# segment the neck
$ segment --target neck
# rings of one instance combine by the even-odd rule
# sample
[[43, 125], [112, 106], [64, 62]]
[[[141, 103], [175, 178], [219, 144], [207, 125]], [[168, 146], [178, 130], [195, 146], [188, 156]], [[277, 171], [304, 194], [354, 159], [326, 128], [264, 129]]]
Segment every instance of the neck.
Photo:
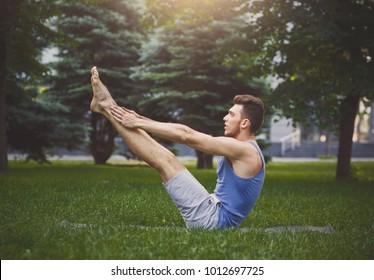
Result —
[[238, 137], [236, 137], [237, 140], [245, 142], [252, 141], [256, 141], [255, 136], [256, 135], [250, 134], [245, 134], [243, 135], [238, 135]]

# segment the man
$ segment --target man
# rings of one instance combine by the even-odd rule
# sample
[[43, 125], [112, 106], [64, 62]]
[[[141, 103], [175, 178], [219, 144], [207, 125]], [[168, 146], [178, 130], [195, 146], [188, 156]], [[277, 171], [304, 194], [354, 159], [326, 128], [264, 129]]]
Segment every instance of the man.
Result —
[[[159, 172], [166, 190], [176, 205], [185, 221], [188, 228], [204, 228], [208, 229], [236, 227], [240, 225], [252, 209], [260, 194], [264, 180], [265, 166], [263, 155], [255, 140], [255, 133], [262, 126], [264, 115], [264, 107], [261, 99], [248, 95], [239, 95], [234, 98], [234, 105], [224, 118], [224, 137], [214, 137], [194, 130], [185, 125], [172, 123], [162, 123], [144, 117], [126, 108], [117, 106], [107, 89], [100, 80], [98, 70], [94, 66], [91, 71], [91, 81], [93, 92], [93, 98], [91, 104], [91, 110], [102, 114], [112, 123], [133, 153]], [[148, 133], [152, 134], [176, 143], [184, 144], [206, 153], [221, 155], [217, 170], [218, 179], [214, 193], [210, 194], [193, 176], [172, 153], [153, 139]]]

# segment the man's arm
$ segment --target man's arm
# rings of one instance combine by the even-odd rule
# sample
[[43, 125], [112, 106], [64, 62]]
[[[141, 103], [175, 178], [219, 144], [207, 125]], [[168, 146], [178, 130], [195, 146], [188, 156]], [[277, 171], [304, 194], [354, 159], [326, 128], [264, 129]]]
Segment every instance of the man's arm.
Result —
[[208, 154], [224, 155], [234, 162], [243, 158], [247, 158], [253, 154], [253, 149], [249, 148], [247, 143], [235, 139], [230, 137], [215, 137], [196, 131], [185, 125], [173, 123], [168, 123], [158, 122], [144, 117], [128, 109], [119, 107], [114, 107], [112, 110], [113, 117], [124, 126], [133, 129], [137, 128], [142, 129], [149, 133], [170, 141], [175, 143], [184, 144]]

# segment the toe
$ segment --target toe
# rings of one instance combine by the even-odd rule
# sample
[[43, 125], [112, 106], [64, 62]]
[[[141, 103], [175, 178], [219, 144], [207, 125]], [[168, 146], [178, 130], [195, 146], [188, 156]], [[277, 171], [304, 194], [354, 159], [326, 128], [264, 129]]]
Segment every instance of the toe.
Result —
[[98, 75], [97, 67], [95, 66], [93, 66], [91, 70], [91, 74], [94, 75]]

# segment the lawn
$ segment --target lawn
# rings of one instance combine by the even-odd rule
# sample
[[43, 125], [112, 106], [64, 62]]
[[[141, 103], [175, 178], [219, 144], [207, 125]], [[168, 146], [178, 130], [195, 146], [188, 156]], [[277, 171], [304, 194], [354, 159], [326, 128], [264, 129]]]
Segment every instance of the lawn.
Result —
[[[0, 174], [0, 259], [178, 259], [319, 259], [323, 260], [338, 259], [374, 259], [374, 162], [353, 162], [354, 180], [335, 182], [335, 162], [301, 163], [268, 163], [266, 181], [258, 203], [240, 228], [228, 230], [186, 230], [181, 217], [160, 183], [160, 179], [156, 172], [145, 166], [124, 166], [118, 165], [96, 166], [89, 162], [54, 161], [52, 165], [42, 165], [12, 161], [10, 172]], [[271, 226], [324, 226], [331, 223], [336, 232], [331, 234], [304, 230], [290, 231], [266, 231]], [[215, 182], [215, 170], [197, 170], [190, 166], [191, 172], [212, 192]]]

